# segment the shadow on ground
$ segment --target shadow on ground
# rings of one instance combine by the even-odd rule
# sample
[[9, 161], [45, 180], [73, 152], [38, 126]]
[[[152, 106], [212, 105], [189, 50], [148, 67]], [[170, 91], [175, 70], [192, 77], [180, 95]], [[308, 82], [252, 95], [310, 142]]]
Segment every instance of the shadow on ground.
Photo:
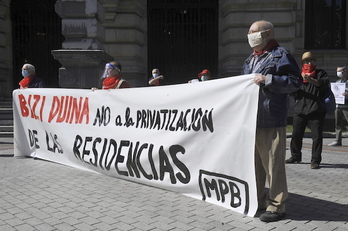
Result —
[[[348, 216], [347, 218], [348, 210], [348, 205], [332, 202], [310, 197], [290, 193], [287, 202], [287, 219], [302, 221], [308, 220], [319, 221], [339, 221], [348, 222]], [[347, 215], [341, 215], [345, 213]]]

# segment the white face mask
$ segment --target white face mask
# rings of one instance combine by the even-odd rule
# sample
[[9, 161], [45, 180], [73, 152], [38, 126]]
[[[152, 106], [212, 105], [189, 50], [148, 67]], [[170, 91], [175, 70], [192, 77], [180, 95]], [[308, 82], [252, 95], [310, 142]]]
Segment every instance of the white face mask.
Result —
[[337, 72], [337, 77], [342, 78], [343, 76], [343, 72], [341, 71], [342, 72]]
[[207, 81], [208, 80], [208, 76], [203, 75], [202, 77], [201, 75], [201, 81]]
[[251, 48], [253, 48], [257, 46], [262, 44], [263, 40], [261, 33], [265, 31], [260, 31], [258, 32], [257, 32], [250, 34], [247, 35], [249, 44]]

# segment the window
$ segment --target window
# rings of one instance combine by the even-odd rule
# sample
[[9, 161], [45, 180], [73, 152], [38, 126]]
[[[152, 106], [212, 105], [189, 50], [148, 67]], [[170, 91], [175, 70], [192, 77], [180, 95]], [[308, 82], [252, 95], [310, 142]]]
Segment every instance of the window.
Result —
[[341, 49], [346, 48], [345, 40], [346, 38], [346, 0], [306, 0], [305, 5], [305, 49]]
[[18, 82], [23, 78], [21, 75], [21, 69], [24, 63], [29, 63], [34, 65], [39, 77], [43, 79], [48, 87], [58, 87], [58, 70], [61, 65], [57, 60], [55, 60], [51, 53], [52, 50], [60, 49], [64, 40], [61, 30], [61, 19], [55, 12], [55, 7], [56, 0], [32, 0], [28, 1], [18, 0], [11, 0], [10, 11], [11, 9], [12, 31], [13, 53], [13, 63], [14, 89], [18, 89]]
[[217, 76], [218, 62], [218, 0], [152, 0], [147, 2], [148, 6], [148, 68], [150, 71], [154, 68], [159, 68], [164, 77], [163, 84], [169, 84], [184, 83], [194, 78], [204, 69], [208, 69], [213, 77]]

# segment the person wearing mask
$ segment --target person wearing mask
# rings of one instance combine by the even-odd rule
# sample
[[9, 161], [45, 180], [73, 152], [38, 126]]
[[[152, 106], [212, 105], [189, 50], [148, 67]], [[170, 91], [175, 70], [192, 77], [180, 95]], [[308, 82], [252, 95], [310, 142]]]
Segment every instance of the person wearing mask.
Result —
[[197, 75], [198, 77], [198, 79], [193, 79], [187, 82], [189, 83], [193, 83], [201, 81], [206, 81], [211, 79], [210, 71], [207, 69], [205, 69]]
[[31, 64], [24, 64], [22, 68], [22, 74], [23, 78], [19, 83], [19, 85], [20, 89], [31, 88], [44, 88], [45, 86], [45, 82], [40, 78], [36, 75], [35, 71], [35, 67]]
[[337, 78], [341, 78], [335, 82], [340, 83], [345, 83], [345, 90], [342, 94], [345, 98], [344, 104], [337, 104], [337, 106], [335, 112], [335, 127], [336, 137], [335, 141], [327, 145], [330, 146], [342, 146], [342, 134], [344, 118], [348, 123], [348, 80], [347, 67], [337, 67]]
[[211, 79], [210, 71], [208, 69], [204, 69], [201, 73], [198, 74], [198, 79], [199, 77], [200, 81], [206, 81]]
[[108, 63], [105, 66], [104, 74], [102, 76], [103, 80], [102, 85], [102, 89], [106, 90], [109, 89], [113, 89], [128, 88], [130, 87], [128, 83], [123, 79], [121, 77], [121, 65], [119, 62], [113, 61]]
[[149, 82], [148, 82], [150, 86], [158, 86], [160, 85], [160, 81], [165, 77], [162, 75], [160, 75], [160, 70], [158, 68], [154, 68], [152, 71], [152, 76], [149, 80]]
[[307, 125], [311, 131], [312, 139], [312, 146], [311, 169], [318, 169], [322, 160], [323, 130], [326, 112], [324, 105], [325, 94], [328, 87], [330, 87], [330, 82], [326, 71], [316, 68], [316, 60], [311, 52], [305, 52], [302, 56], [302, 72], [303, 84], [299, 90], [294, 94], [295, 98], [295, 104], [293, 120], [293, 128], [292, 137], [290, 145], [291, 157], [285, 161], [288, 163], [300, 163], [302, 160], [302, 152], [301, 152], [304, 133]]
[[[258, 213], [265, 211], [259, 217], [261, 221], [268, 222], [274, 222], [282, 219], [286, 216], [285, 201], [288, 196], [288, 192], [285, 169], [286, 137], [287, 103], [288, 94], [298, 90], [302, 83], [300, 70], [293, 56], [284, 48], [279, 45], [274, 37], [274, 28], [271, 22], [262, 20], [254, 22], [251, 26], [247, 36], [250, 47], [253, 48], [253, 52], [245, 61], [242, 74], [248, 74], [255, 73], [254, 81], [259, 87], [259, 96], [256, 133], [255, 142], [255, 168], [258, 203]], [[268, 199], [265, 191], [265, 187], [266, 179], [268, 179], [269, 188]]]

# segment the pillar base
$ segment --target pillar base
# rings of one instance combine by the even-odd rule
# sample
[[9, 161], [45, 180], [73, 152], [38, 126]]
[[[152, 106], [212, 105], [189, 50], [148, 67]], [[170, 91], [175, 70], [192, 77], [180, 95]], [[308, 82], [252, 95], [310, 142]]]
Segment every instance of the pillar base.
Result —
[[60, 87], [67, 88], [77, 88], [88, 89], [92, 87], [100, 87], [100, 78], [104, 71], [105, 64], [113, 60], [114, 59], [103, 50], [62, 50], [53, 50], [52, 53], [55, 59], [59, 61], [63, 66], [63, 67], [59, 69], [59, 83]]

